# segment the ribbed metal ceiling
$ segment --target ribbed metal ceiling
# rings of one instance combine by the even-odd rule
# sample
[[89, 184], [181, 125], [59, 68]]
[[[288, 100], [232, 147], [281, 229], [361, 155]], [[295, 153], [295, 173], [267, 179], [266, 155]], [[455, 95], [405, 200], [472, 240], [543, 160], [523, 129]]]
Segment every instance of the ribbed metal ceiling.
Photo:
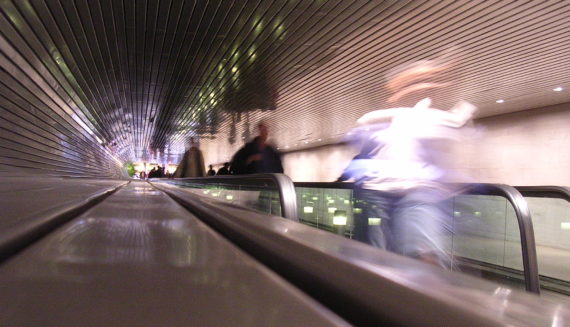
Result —
[[[475, 103], [481, 117], [570, 101], [570, 50], [570, 1], [453, 1], [231, 0], [218, 1], [196, 0], [1, 0], [0, 5], [0, 56], [1, 75], [0, 108], [4, 124], [0, 126], [2, 140], [0, 157], [15, 157], [7, 151], [23, 151], [25, 141], [14, 141], [13, 128], [34, 129], [39, 138], [52, 139], [47, 152], [54, 156], [71, 156], [80, 162], [90, 155], [100, 161], [116, 156], [122, 160], [177, 160], [189, 135], [200, 135], [204, 143], [214, 143], [219, 148], [234, 148], [255, 133], [254, 124], [264, 118], [272, 127], [271, 136], [283, 150], [332, 140], [352, 127], [358, 117], [369, 111], [385, 107], [389, 94], [383, 85], [387, 71], [403, 63], [436, 57], [449, 48], [455, 49], [461, 63], [454, 75], [454, 85], [431, 94], [439, 107], [450, 106], [460, 98]], [[18, 115], [35, 115], [35, 120], [12, 127]], [[563, 92], [553, 92], [554, 87], [563, 87]], [[410, 104], [414, 98], [400, 104]]]

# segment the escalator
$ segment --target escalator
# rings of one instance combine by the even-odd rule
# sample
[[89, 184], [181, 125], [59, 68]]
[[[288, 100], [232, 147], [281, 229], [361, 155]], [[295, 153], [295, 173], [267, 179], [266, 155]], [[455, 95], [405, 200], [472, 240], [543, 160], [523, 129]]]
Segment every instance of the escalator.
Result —
[[[570, 320], [570, 308], [506, 286], [446, 270], [350, 240], [350, 218], [339, 214], [338, 205], [329, 224], [328, 217], [314, 221], [315, 226], [329, 228], [326, 232], [298, 222], [309, 220], [299, 214], [295, 187], [284, 175], [266, 175], [167, 180], [144, 182], [74, 180], [16, 180], [4, 187], [6, 195], [12, 192], [18, 197], [4, 199], [0, 234], [18, 242], [0, 242], [3, 249], [0, 267], [0, 326], [151, 326], [224, 325], [295, 326], [376, 326], [380, 325], [417, 326], [459, 325], [464, 326], [559, 326], [558, 322]], [[334, 204], [329, 198], [326, 213]], [[350, 201], [343, 193], [338, 199]]]

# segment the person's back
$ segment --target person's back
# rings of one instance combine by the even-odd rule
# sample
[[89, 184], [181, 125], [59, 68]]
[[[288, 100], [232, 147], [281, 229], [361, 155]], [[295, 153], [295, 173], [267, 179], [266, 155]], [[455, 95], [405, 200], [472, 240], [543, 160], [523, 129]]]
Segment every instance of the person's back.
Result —
[[196, 145], [193, 138], [191, 138], [191, 145], [190, 150], [186, 151], [174, 174], [174, 178], [195, 177], [205, 177], [205, 168], [203, 156], [201, 152]]
[[229, 162], [225, 162], [223, 167], [218, 170], [217, 175], [228, 175], [230, 174], [230, 170], [229, 169], [230, 164]]

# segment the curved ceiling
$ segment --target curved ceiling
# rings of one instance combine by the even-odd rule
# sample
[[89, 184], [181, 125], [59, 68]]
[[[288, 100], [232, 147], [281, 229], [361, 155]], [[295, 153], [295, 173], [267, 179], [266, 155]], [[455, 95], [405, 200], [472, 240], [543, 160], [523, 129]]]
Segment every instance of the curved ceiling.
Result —
[[[387, 107], [388, 92], [383, 85], [387, 71], [403, 63], [432, 58], [451, 48], [456, 51], [461, 63], [454, 73], [453, 85], [430, 94], [440, 107], [450, 106], [460, 98], [479, 106], [479, 116], [494, 115], [570, 101], [570, 51], [570, 1], [457, 1], [227, 0], [221, 1], [191, 0], [5, 0], [0, 3], [0, 60], [3, 86], [2, 99], [29, 98], [29, 93], [43, 99], [37, 106], [56, 112], [73, 126], [81, 137], [95, 139], [103, 149], [124, 160], [176, 160], [189, 136], [199, 135], [203, 141], [234, 149], [254, 133], [255, 123], [264, 118], [272, 128], [272, 137], [279, 147], [289, 150], [333, 141], [352, 127], [359, 116], [371, 110]], [[406, 99], [401, 104], [408, 104], [416, 99]], [[552, 91], [561, 86], [562, 92]]]

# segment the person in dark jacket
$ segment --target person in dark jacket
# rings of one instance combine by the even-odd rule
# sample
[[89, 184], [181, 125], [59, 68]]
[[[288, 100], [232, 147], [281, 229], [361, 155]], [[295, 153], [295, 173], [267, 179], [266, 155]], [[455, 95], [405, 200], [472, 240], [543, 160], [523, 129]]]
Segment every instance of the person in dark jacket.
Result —
[[271, 173], [283, 173], [283, 169], [281, 161], [280, 155], [271, 145], [267, 144], [268, 130], [266, 125], [262, 123], [258, 124], [259, 134], [254, 140], [246, 144], [236, 153], [232, 159], [231, 168], [233, 174]]
[[230, 173], [230, 164], [229, 162], [225, 162], [223, 167], [218, 170], [217, 175], [229, 175]]
[[214, 169], [213, 170], [213, 165], [209, 165], [209, 170], [207, 172], [207, 176], [214, 176], [216, 173]]

